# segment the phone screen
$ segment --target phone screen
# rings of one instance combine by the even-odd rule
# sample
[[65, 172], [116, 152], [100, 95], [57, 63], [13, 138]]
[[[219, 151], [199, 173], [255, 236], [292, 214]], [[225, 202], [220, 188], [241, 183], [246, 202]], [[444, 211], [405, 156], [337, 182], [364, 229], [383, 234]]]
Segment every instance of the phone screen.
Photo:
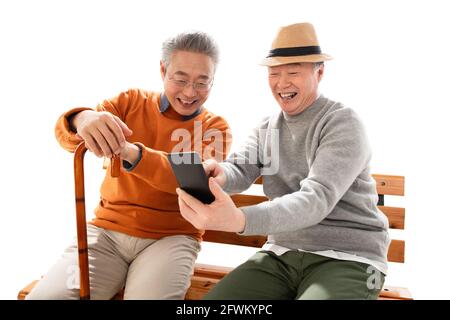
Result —
[[168, 154], [168, 158], [180, 188], [187, 192], [205, 204], [209, 204], [216, 199], [209, 189], [208, 178], [205, 172], [199, 155], [195, 152], [181, 152], [179, 153], [172, 153]]

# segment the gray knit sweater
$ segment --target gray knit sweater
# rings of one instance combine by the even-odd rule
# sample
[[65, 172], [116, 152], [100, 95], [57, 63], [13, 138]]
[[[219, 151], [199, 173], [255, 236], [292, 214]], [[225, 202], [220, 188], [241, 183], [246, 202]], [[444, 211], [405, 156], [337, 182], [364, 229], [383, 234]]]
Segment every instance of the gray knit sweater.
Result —
[[312, 105], [298, 115], [290, 116], [281, 111], [263, 121], [254, 131], [242, 148], [233, 154], [222, 164], [228, 181], [223, 189], [229, 193], [238, 193], [247, 189], [261, 174], [264, 178], [263, 191], [270, 200], [257, 205], [241, 208], [247, 218], [243, 235], [268, 235], [268, 242], [292, 249], [311, 251], [334, 250], [356, 255], [375, 261], [387, 269], [387, 252], [389, 241], [387, 218], [377, 208], [377, 196], [375, 180], [370, 176], [369, 163], [371, 153], [364, 127], [355, 112], [339, 103], [330, 100], [321, 95]]

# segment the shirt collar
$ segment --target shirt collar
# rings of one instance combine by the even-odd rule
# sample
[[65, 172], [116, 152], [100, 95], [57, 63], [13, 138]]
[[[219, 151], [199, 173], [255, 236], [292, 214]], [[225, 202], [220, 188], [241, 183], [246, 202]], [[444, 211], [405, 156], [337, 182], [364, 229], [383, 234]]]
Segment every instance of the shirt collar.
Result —
[[[161, 100], [159, 109], [161, 113], [162, 113], [166, 112], [169, 108], [170, 107], [170, 103], [168, 99], [164, 93], [162, 93], [161, 96]], [[203, 108], [203, 106], [202, 106], [196, 110], [193, 114], [186, 116], [182, 115], [181, 118], [182, 116], [183, 121], [187, 121], [194, 118], [202, 112]]]

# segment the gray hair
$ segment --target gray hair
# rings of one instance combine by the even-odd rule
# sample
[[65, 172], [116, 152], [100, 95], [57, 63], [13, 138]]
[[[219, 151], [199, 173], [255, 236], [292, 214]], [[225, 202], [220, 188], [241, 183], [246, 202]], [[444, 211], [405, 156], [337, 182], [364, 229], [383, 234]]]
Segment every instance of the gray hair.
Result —
[[324, 62], [322, 61], [313, 63], [314, 65], [314, 69], [318, 69], [319, 68], [323, 65], [324, 65]]
[[217, 64], [219, 60], [219, 50], [215, 42], [212, 37], [205, 33], [201, 32], [186, 32], [177, 35], [164, 41], [162, 47], [162, 59], [163, 63], [167, 66], [169, 65], [172, 54], [177, 51], [185, 51], [199, 53], [204, 54], [210, 57], [213, 61], [215, 70]]

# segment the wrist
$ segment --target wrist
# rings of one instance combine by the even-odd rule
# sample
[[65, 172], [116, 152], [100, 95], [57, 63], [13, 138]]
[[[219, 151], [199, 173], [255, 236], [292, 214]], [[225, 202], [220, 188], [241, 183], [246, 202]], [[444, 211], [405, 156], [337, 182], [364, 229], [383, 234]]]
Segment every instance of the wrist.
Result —
[[126, 161], [130, 163], [131, 164], [135, 163], [139, 156], [140, 149], [139, 148], [139, 147], [131, 143], [127, 142], [126, 143], [126, 147], [125, 147], [123, 152], [120, 153], [120, 155], [121, 159]]
[[77, 132], [77, 129], [79, 125], [82, 120], [83, 115], [85, 115], [88, 110], [83, 110], [71, 116], [69, 122], [70, 127], [73, 131]]

